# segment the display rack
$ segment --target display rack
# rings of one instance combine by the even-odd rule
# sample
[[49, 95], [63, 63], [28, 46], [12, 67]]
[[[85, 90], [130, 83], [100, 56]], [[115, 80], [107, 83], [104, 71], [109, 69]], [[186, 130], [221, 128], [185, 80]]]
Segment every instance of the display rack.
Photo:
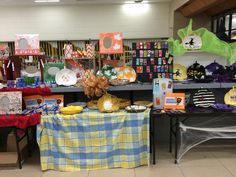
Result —
[[[188, 84], [178, 83], [174, 83], [174, 89], [177, 90], [191, 89], [208, 88], [218, 89], [223, 88], [230, 88], [234, 86], [236, 87], [236, 83], [220, 83], [215, 82], [211, 83], [192, 83]], [[112, 86], [107, 90], [110, 91], [142, 91], [147, 90], [151, 91], [152, 89], [152, 84], [150, 83], [144, 83], [146, 84], [138, 83], [133, 83], [135, 84], [131, 84], [122, 86]], [[72, 92], [83, 92], [83, 90], [82, 88], [74, 87], [54, 87], [56, 88], [51, 88], [51, 90], [53, 93]]]

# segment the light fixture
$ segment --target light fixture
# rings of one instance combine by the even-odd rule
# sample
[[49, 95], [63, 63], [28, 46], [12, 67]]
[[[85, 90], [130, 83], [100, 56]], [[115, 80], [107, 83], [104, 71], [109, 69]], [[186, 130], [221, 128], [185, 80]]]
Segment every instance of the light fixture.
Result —
[[128, 4], [147, 4], [149, 2], [147, 0], [143, 1], [145, 0], [135, 0], [133, 1], [126, 1], [123, 3]]
[[60, 2], [60, 0], [36, 0], [33, 2], [38, 3], [53, 3]]

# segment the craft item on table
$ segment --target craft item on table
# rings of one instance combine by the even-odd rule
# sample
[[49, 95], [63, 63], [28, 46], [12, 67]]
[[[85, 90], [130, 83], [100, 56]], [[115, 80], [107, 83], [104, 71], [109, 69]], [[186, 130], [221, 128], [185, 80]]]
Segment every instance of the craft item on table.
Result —
[[232, 77], [231, 79], [227, 72], [225, 68], [223, 67], [225, 66], [220, 65], [218, 69], [213, 72], [212, 75], [213, 79], [218, 82], [226, 82], [232, 79]]
[[18, 34], [16, 35], [15, 44], [15, 55], [22, 55], [20, 56], [27, 55], [39, 55], [40, 53], [39, 36], [38, 34]]
[[72, 86], [76, 84], [77, 82], [77, 77], [75, 72], [69, 69], [63, 69], [58, 72], [57, 73], [55, 78], [57, 85], [68, 86]]
[[236, 106], [231, 105], [227, 104], [217, 103], [211, 106], [211, 107], [216, 110], [223, 111], [227, 111], [225, 112], [229, 111], [232, 111], [236, 109]]
[[130, 105], [132, 106], [127, 106], [125, 109], [127, 112], [134, 113], [144, 112], [147, 108], [144, 106], [134, 105]]
[[8, 46], [4, 45], [0, 45], [0, 60], [7, 60], [9, 56], [10, 50]]
[[98, 97], [102, 96], [106, 91], [108, 89], [109, 85], [108, 79], [104, 76], [96, 76], [93, 70], [87, 70], [84, 75], [83, 84], [84, 92], [87, 97], [92, 98], [95, 96]]
[[167, 110], [171, 109], [172, 110], [185, 110], [185, 93], [167, 93], [165, 96], [164, 109]]
[[64, 49], [65, 60], [66, 59], [72, 59], [73, 49], [73, 45], [71, 44], [65, 44], [63, 49]]
[[21, 114], [22, 110], [22, 92], [15, 91], [17, 92], [0, 92], [0, 114]]
[[120, 105], [120, 109], [125, 109], [126, 107], [131, 105], [131, 101], [128, 99], [123, 99], [119, 98]]
[[87, 104], [84, 102], [75, 102], [67, 104], [67, 106], [80, 106], [84, 108], [85, 108]]
[[95, 46], [92, 44], [86, 44], [86, 50], [87, 56], [90, 60], [91, 59], [95, 57]]
[[114, 67], [110, 65], [107, 65], [103, 66], [103, 67], [101, 71], [103, 75], [109, 79], [116, 79], [117, 77], [117, 71], [113, 68]]
[[41, 79], [41, 71], [39, 67], [38, 69], [38, 63], [36, 62], [25, 63], [27, 62], [23, 63], [21, 63], [21, 71], [20, 69], [21, 77], [26, 81], [26, 85], [30, 85], [35, 83], [35, 78], [39, 78], [40, 81]]
[[177, 80], [182, 81], [187, 79], [187, 71], [186, 67], [180, 64], [174, 64], [173, 69], [173, 76], [174, 80]]
[[191, 80], [204, 78], [206, 74], [204, 66], [200, 65], [197, 61], [187, 69], [187, 73], [188, 79], [192, 79]]
[[72, 56], [73, 59], [76, 59], [87, 58], [87, 52], [83, 50], [79, 49], [76, 50], [78, 51], [73, 51]]
[[45, 63], [44, 65], [43, 76], [44, 82], [55, 82], [55, 77], [58, 72], [64, 68], [64, 63]]
[[155, 78], [157, 79], [153, 79], [153, 107], [156, 109], [163, 109], [164, 107], [164, 99], [166, 94], [168, 93], [172, 93], [173, 91], [173, 81], [171, 79], [163, 78]]
[[120, 85], [126, 85], [130, 83], [128, 79], [110, 79], [109, 81], [111, 85], [116, 86], [120, 86], [118, 85], [122, 86]]
[[88, 102], [87, 101], [87, 106], [89, 109], [96, 110], [98, 109], [97, 102], [98, 104], [98, 100], [93, 100]]
[[206, 108], [212, 106], [214, 103], [215, 105], [215, 96], [213, 92], [208, 89], [199, 89], [198, 91], [194, 93], [193, 98], [193, 104], [197, 107], [202, 107]]
[[[31, 110], [35, 109], [37, 113], [38, 112], [43, 112], [43, 110], [42, 106], [44, 103], [44, 101], [43, 96], [39, 95], [35, 95], [31, 96], [27, 96], [23, 97], [23, 99], [25, 103], [26, 108], [27, 110]], [[42, 107], [41, 108], [41, 109], [38, 108]]]
[[148, 108], [153, 106], [153, 102], [151, 101], [135, 101], [134, 104], [135, 105], [148, 107]]
[[112, 66], [113, 67], [120, 67], [125, 65], [125, 59], [114, 60], [102, 59], [102, 64], [103, 66], [108, 65]]
[[234, 87], [230, 90], [228, 90], [230, 91], [226, 93], [224, 97], [224, 100], [225, 104], [236, 106], [236, 89]]
[[194, 81], [198, 83], [209, 83], [213, 81], [214, 80], [213, 76], [207, 75], [205, 76], [200, 77], [202, 78], [195, 78], [195, 80]]
[[129, 80], [130, 84], [131, 83], [136, 81], [136, 77], [137, 77], [135, 70], [132, 67], [128, 66], [124, 66], [122, 67], [116, 67], [115, 70], [117, 73], [117, 79], [122, 80]]
[[44, 96], [44, 104], [46, 104], [47, 111], [50, 112], [54, 112], [52, 113], [58, 112], [60, 108], [64, 107], [64, 95], [53, 95], [49, 96]]
[[120, 32], [116, 32], [112, 33], [101, 33], [99, 36], [99, 49], [101, 54], [108, 54], [123, 53], [123, 44], [122, 33]]
[[206, 73], [206, 75], [212, 75], [213, 73], [214, 72], [220, 68], [221, 67], [223, 66], [221, 65], [215, 61], [211, 63], [205, 67]]
[[68, 106], [60, 109], [60, 113], [64, 114], [65, 115], [72, 115], [81, 113], [83, 111], [83, 107], [79, 106]]
[[235, 67], [231, 65], [232, 66], [226, 66], [226, 72], [233, 82], [234, 81], [236, 80], [236, 68]]
[[99, 99], [97, 104], [98, 106], [99, 111], [101, 112], [105, 112], [109, 113], [118, 111], [120, 108], [120, 102], [118, 98], [117, 97], [110, 94], [106, 94], [104, 95]]
[[140, 49], [141, 44], [140, 42], [134, 43], [132, 43], [132, 48], [134, 52], [135, 55], [133, 55], [132, 63], [132, 67], [133, 67], [137, 74], [137, 80], [143, 82], [152, 82], [153, 78], [173, 78], [173, 58], [174, 57], [169, 54], [168, 48], [162, 48], [167, 46], [164, 45], [166, 41], [160, 41], [156, 42], [147, 42], [145, 43], [149, 44], [149, 49], [144, 48]]

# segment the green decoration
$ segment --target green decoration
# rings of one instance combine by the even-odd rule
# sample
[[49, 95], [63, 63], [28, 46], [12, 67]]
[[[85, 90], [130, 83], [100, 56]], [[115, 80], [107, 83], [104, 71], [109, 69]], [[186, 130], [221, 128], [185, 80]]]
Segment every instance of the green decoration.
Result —
[[174, 56], [180, 56], [185, 54], [189, 50], [185, 48], [182, 42], [185, 38], [191, 35], [195, 35], [200, 37], [202, 43], [201, 47], [198, 51], [206, 52], [221, 56], [225, 58], [229, 61], [231, 62], [236, 60], [236, 42], [232, 43], [228, 43], [219, 39], [215, 34], [209, 31], [205, 28], [200, 28], [194, 31], [192, 29], [192, 20], [190, 20], [189, 25], [185, 28], [178, 30], [178, 35], [181, 39], [181, 43], [179, 40], [170, 39], [168, 40], [170, 48], [170, 53]]

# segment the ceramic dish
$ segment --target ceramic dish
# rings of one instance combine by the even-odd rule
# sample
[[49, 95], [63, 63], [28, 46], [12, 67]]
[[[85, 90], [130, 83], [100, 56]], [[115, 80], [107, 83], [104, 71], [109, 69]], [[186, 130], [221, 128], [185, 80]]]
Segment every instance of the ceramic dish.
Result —
[[88, 105], [84, 102], [73, 102], [75, 103], [70, 103], [66, 105], [69, 106], [80, 106], [84, 108]]
[[134, 105], [141, 106], [149, 107], [153, 106], [153, 102], [149, 101], [136, 101], [135, 100]]
[[69, 86], [75, 85], [77, 82], [77, 77], [75, 72], [71, 70], [67, 69], [63, 69], [57, 73], [55, 78], [56, 82], [58, 85]]
[[124, 109], [128, 112], [133, 113], [144, 112], [146, 109], [146, 107], [144, 106], [130, 105], [132, 106], [128, 106]]

